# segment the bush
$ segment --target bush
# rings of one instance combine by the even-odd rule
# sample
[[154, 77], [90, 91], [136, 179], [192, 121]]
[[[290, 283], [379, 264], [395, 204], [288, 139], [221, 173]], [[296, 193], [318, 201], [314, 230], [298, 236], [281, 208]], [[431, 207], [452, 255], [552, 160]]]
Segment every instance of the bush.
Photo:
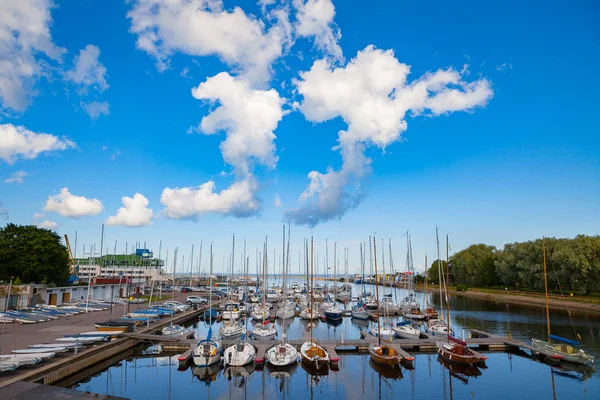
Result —
[[468, 290], [468, 286], [466, 285], [460, 284], [456, 286], [456, 291], [463, 292], [467, 292]]

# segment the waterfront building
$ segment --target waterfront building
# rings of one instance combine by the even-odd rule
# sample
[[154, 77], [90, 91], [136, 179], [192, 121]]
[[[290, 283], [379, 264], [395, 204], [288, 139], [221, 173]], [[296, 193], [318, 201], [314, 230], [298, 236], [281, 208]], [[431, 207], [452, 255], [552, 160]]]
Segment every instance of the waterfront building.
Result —
[[164, 265], [164, 261], [153, 257], [153, 252], [147, 249], [137, 249], [135, 253], [127, 254], [108, 254], [101, 257], [74, 258], [74, 262], [80, 280], [86, 280], [96, 278], [117, 278], [121, 277], [130, 279], [143, 280], [147, 282], [165, 281], [173, 279], [165, 275], [163, 269]]

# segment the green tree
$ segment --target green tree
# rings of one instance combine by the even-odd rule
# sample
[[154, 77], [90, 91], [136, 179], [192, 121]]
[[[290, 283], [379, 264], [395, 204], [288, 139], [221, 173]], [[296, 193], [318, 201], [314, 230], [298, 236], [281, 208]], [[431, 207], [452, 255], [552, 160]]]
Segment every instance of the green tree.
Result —
[[25, 283], [39, 283], [43, 282], [61, 284], [67, 281], [69, 274], [69, 257], [66, 247], [61, 244], [60, 235], [50, 230], [31, 226], [20, 226], [13, 224], [9, 224], [0, 229], [0, 279], [5, 281], [14, 276]]
[[453, 255], [450, 260], [450, 264], [452, 271], [454, 284], [463, 284], [471, 286], [485, 286], [496, 285], [499, 283], [497, 279], [495, 262], [497, 257], [495, 247], [482, 244], [475, 244]]
[[431, 265], [428, 272], [430, 282], [432, 282], [436, 284], [439, 284], [439, 280], [438, 265], [441, 265], [442, 271], [441, 271], [444, 275], [446, 272], [446, 261], [444, 260], [435, 260]]

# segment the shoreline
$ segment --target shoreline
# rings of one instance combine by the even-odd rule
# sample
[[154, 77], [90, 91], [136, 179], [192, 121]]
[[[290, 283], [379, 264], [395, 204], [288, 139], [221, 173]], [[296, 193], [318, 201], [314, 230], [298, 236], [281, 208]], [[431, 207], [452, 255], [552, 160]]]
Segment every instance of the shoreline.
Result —
[[[449, 295], [468, 297], [497, 303], [523, 305], [545, 308], [545, 298], [543, 294], [532, 292], [524, 292], [516, 293], [509, 291], [505, 293], [501, 290], [487, 289], [469, 288], [466, 292], [458, 291], [452, 288], [448, 288]], [[580, 300], [576, 297], [572, 300], [569, 298], [558, 298], [551, 296], [549, 298], [549, 308], [575, 311], [580, 312], [587, 313], [591, 315], [600, 316], [600, 299], [588, 301]], [[424, 292], [424, 285], [415, 285], [415, 291]], [[437, 285], [432, 285], [428, 290], [435, 291], [439, 290]], [[315, 279], [318, 280], [326, 280], [324, 279]]]
[[[474, 298], [499, 303], [505, 303], [532, 306], [536, 306], [541, 308], [545, 307], [545, 297], [535, 297], [535, 295], [517, 294], [492, 293], [476, 291], [461, 292], [449, 289], [448, 293], [453, 295]], [[600, 315], [600, 303], [590, 303], [552, 298], [549, 298], [549, 308], [575, 311], [580, 312], [586, 312], [595, 315]]]

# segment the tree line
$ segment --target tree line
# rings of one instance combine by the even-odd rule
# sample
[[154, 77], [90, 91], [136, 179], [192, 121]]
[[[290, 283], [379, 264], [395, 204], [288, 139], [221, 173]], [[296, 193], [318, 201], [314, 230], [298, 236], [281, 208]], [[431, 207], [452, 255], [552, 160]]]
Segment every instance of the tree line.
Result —
[[[486, 244], [475, 244], [452, 255], [448, 266], [450, 285], [464, 285], [474, 287], [504, 287], [523, 290], [544, 291], [543, 261], [542, 238], [532, 241], [509, 243], [501, 249]], [[556, 293], [572, 293], [589, 294], [593, 292], [600, 292], [600, 236], [579, 235], [573, 239], [563, 238], [545, 238], [547, 274], [549, 290]], [[430, 281], [438, 284], [438, 259], [432, 263], [428, 270]], [[446, 272], [446, 262], [441, 260], [442, 270]]]

